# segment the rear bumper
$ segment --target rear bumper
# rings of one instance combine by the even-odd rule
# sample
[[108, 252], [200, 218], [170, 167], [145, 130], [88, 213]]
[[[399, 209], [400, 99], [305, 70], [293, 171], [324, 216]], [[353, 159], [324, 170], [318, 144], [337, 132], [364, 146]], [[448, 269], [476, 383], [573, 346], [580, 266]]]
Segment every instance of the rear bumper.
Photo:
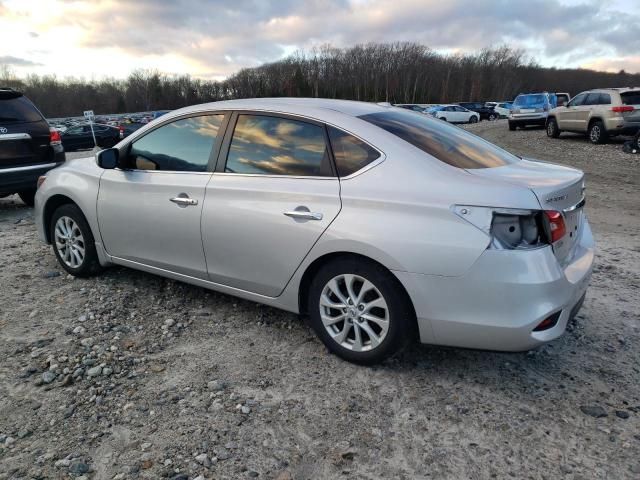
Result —
[[548, 112], [541, 112], [539, 113], [513, 114], [508, 115], [508, 119], [509, 123], [520, 125], [545, 125], [548, 116]]
[[44, 174], [48, 171], [62, 164], [65, 160], [65, 154], [62, 150], [61, 152], [56, 152], [51, 161], [45, 163], [0, 169], [0, 194], [3, 195], [16, 193], [23, 190], [35, 189], [37, 184], [38, 177]]
[[[511, 351], [528, 350], [555, 339], [562, 335], [570, 318], [577, 313], [587, 289], [592, 271], [595, 247], [589, 223], [585, 220], [582, 226], [580, 241], [576, 245], [570, 261], [564, 268], [559, 264], [550, 247], [527, 251], [486, 250], [464, 277], [450, 277], [423, 275], [404, 272], [394, 272], [407, 290], [413, 302], [418, 320], [421, 342], [426, 343], [492, 350]], [[535, 332], [534, 328], [547, 318], [560, 311], [556, 325], [546, 330]]]

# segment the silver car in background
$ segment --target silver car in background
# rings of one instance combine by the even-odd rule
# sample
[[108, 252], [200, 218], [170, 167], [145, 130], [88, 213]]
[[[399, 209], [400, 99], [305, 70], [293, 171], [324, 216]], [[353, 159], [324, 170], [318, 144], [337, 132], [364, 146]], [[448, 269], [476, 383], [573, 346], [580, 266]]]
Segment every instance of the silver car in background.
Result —
[[95, 274], [108, 265], [117, 264], [179, 280], [305, 315], [325, 345], [343, 359], [366, 364], [380, 361], [413, 339], [423, 343], [508, 351], [527, 350], [559, 337], [582, 304], [592, 270], [595, 244], [584, 211], [584, 174], [574, 168], [521, 159], [455, 126], [406, 109], [359, 102], [316, 99], [247, 99], [194, 106], [174, 111], [150, 123], [112, 148], [99, 152], [95, 158], [70, 161], [41, 179], [36, 198], [36, 222], [41, 238], [50, 244], [63, 269], [78, 277]]

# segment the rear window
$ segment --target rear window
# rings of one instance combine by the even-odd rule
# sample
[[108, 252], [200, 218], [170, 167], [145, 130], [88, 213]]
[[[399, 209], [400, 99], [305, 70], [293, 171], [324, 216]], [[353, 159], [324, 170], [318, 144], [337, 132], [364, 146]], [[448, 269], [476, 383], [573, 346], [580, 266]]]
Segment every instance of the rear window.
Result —
[[418, 115], [400, 110], [391, 111], [365, 115], [360, 118], [385, 130], [399, 137], [414, 146], [443, 162], [458, 168], [471, 169], [498, 167], [514, 163], [520, 160], [518, 157], [468, 132], [450, 124], [422, 115]]
[[35, 122], [44, 119], [38, 111], [28, 99], [22, 96], [16, 98], [0, 99], [0, 122], [4, 123]]
[[620, 94], [622, 101], [623, 104], [628, 105], [640, 105], [640, 91], [628, 91], [630, 92], [625, 92]]
[[546, 99], [545, 95], [539, 94], [534, 94], [532, 95], [520, 95], [514, 100], [514, 105], [519, 107], [538, 106], [544, 106]]

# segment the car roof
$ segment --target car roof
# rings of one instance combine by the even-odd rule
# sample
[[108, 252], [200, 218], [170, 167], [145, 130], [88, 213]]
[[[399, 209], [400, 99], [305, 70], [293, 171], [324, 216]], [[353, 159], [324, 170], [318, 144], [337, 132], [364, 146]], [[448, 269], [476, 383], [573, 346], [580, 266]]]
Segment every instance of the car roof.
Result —
[[207, 110], [271, 110], [283, 113], [300, 113], [301, 109], [326, 110], [335, 111], [352, 116], [358, 116], [387, 111], [394, 106], [358, 101], [315, 98], [254, 98], [222, 101], [190, 106], [172, 112], [182, 114]]

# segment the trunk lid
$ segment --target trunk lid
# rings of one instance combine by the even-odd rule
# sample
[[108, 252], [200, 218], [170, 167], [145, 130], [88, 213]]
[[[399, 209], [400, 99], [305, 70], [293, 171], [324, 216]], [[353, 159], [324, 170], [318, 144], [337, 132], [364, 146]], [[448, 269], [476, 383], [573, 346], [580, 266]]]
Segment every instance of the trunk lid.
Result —
[[[518, 162], [500, 167], [481, 169], [471, 169], [467, 170], [470, 174], [482, 176], [494, 180], [508, 183], [530, 189], [536, 196], [543, 210], [556, 210], [563, 213], [567, 232], [565, 236], [553, 244], [553, 249], [557, 259], [563, 264], [570, 261], [573, 248], [577, 242], [583, 217], [584, 181], [584, 172], [573, 168], [544, 162], [524, 159]], [[509, 209], [509, 204], [503, 206]]]
[[43, 120], [36, 122], [27, 122], [7, 124], [1, 125], [0, 134], [0, 169], [50, 162], [49, 153], [50, 131], [47, 123]]

